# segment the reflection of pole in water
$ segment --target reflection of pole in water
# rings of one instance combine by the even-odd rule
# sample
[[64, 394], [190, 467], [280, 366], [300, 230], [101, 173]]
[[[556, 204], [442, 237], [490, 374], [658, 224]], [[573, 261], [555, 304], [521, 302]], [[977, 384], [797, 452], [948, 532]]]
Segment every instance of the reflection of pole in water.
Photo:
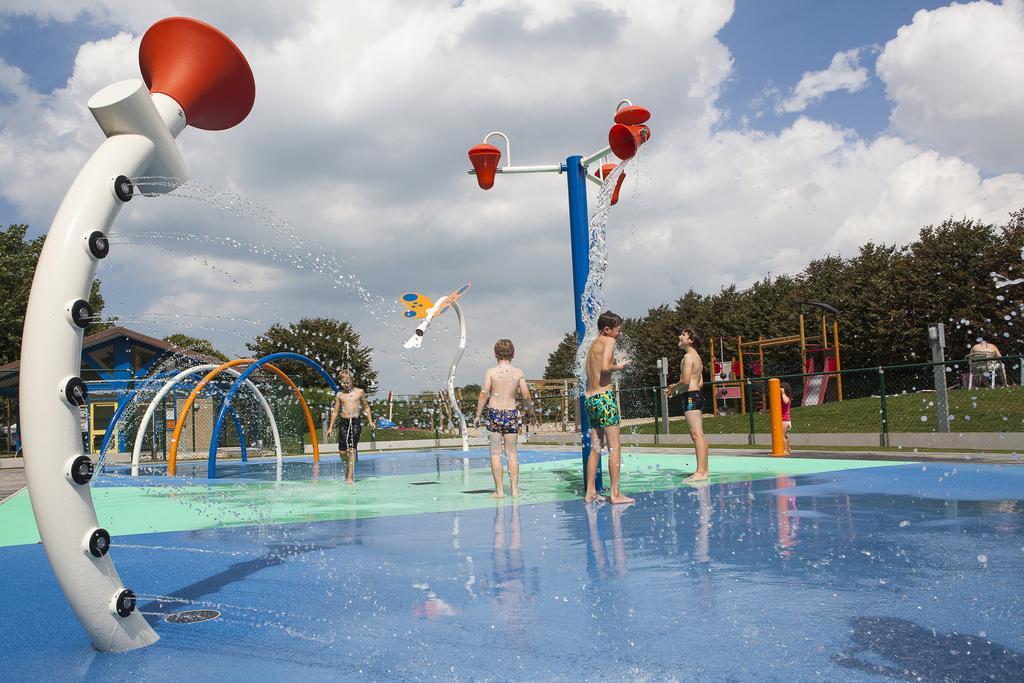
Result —
[[[776, 491], [776, 501], [778, 541], [780, 555], [789, 558], [792, 554], [791, 548], [797, 544], [796, 538], [799, 525], [799, 518], [788, 513], [797, 509], [795, 496], [783, 495]], [[777, 476], [776, 481], [776, 488], [779, 490], [791, 488], [794, 484], [793, 480], [786, 476]]]
[[452, 538], [452, 546], [456, 553], [467, 565], [466, 579], [463, 585], [465, 589], [471, 598], [475, 599], [476, 595], [473, 589], [476, 583], [475, 568], [472, 556], [467, 554], [462, 554], [461, 543], [461, 536], [460, 517], [458, 513], [453, 513]]

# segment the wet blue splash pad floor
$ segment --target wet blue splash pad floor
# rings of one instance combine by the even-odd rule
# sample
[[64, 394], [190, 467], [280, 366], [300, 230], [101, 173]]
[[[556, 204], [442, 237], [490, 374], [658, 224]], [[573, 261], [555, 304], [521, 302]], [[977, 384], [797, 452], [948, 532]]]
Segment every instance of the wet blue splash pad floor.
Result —
[[[638, 493], [632, 507], [588, 506], [577, 500], [503, 502], [477, 501], [468, 509], [115, 536], [113, 552], [121, 577], [140, 594], [140, 606], [162, 638], [152, 647], [120, 655], [95, 653], [66, 605], [38, 543], [0, 547], [0, 574], [6, 598], [0, 607], [0, 657], [7, 680], [108, 678], [116, 680], [432, 680], [731, 679], [754, 680], [1022, 680], [1024, 668], [1024, 467], [919, 463], [793, 474], [779, 463], [780, 474], [766, 476], [759, 458], [748, 459], [760, 475], [693, 487], [677, 483]], [[365, 458], [375, 477], [422, 475], [435, 456], [405, 453]], [[165, 616], [194, 608], [220, 611], [216, 620], [188, 624], [169, 623]], [[473, 454], [475, 476], [489, 477], [482, 452]], [[408, 488], [466, 487], [462, 473], [454, 481]], [[551, 452], [523, 457], [559, 467]], [[690, 456], [657, 456], [678, 459], [680, 476], [693, 463]], [[579, 469], [576, 456], [563, 452], [565, 471]]]

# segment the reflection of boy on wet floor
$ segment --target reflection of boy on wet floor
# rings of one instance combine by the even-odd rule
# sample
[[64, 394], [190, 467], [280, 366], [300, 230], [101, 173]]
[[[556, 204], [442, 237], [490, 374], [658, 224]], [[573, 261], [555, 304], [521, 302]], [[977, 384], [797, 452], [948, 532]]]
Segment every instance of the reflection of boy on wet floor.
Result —
[[479, 426], [484, 405], [488, 406], [486, 428], [490, 435], [490, 453], [492, 474], [495, 482], [495, 491], [491, 497], [504, 498], [501, 452], [504, 447], [510, 481], [510, 494], [514, 497], [519, 496], [518, 480], [519, 470], [517, 448], [518, 433], [524, 422], [517, 406], [515, 394], [518, 389], [528, 409], [532, 410], [533, 402], [522, 370], [510, 365], [516, 351], [511, 340], [501, 339], [493, 346], [497, 366], [487, 370], [479, 397], [474, 424]]
[[669, 385], [665, 391], [668, 397], [675, 395], [682, 388], [686, 388], [683, 396], [685, 405], [684, 413], [695, 448], [697, 463], [696, 472], [683, 481], [700, 481], [709, 479], [708, 446], [702, 427], [703, 396], [701, 390], [703, 383], [702, 373], [703, 369], [702, 361], [695, 347], [701, 342], [700, 333], [695, 328], [686, 327], [678, 337], [678, 347], [684, 351], [679, 382]]
[[353, 483], [358, 444], [362, 427], [362, 417], [360, 413], [360, 402], [365, 413], [367, 422], [372, 425], [372, 416], [365, 390], [354, 386], [352, 374], [344, 370], [339, 376], [339, 383], [341, 391], [337, 392], [326, 436], [330, 437], [340, 410], [341, 420], [339, 424], [339, 456], [347, 461], [347, 470], [346, 483]]
[[591, 447], [587, 461], [585, 502], [605, 500], [596, 492], [596, 478], [601, 448], [607, 444], [608, 452], [608, 467], [611, 480], [611, 503], [630, 503], [635, 501], [619, 492], [619, 481], [621, 458], [619, 432], [620, 415], [615, 398], [611, 390], [612, 372], [622, 370], [628, 362], [617, 363], [613, 355], [616, 342], [622, 330], [623, 318], [611, 312], [604, 312], [599, 316], [597, 324], [600, 335], [591, 345], [586, 358], [587, 389], [584, 403], [591, 426]]
[[792, 388], [788, 382], [781, 382], [781, 413], [783, 432], [784, 450], [787, 455], [792, 453], [788, 434], [792, 427], [791, 409], [792, 405]]

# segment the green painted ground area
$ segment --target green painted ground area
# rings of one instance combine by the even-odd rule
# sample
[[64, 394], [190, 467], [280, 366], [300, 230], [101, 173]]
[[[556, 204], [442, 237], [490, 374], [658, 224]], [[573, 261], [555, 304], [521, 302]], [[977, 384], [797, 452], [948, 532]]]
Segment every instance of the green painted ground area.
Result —
[[[227, 527], [319, 521], [440, 512], [492, 507], [496, 502], [487, 495], [494, 489], [489, 467], [457, 471], [367, 478], [350, 487], [335, 479], [294, 482], [241, 482], [237, 484], [199, 485], [105, 486], [92, 489], [99, 521], [114, 536]], [[853, 460], [766, 458], [716, 455], [712, 459], [712, 483], [900, 464]], [[695, 469], [695, 457], [687, 454], [623, 454], [622, 489], [626, 494], [690, 486], [680, 482]], [[562, 501], [580, 497], [583, 487], [578, 457], [559, 461], [523, 464], [520, 469], [521, 502], [526, 504]], [[0, 547], [40, 542], [26, 489], [0, 504]]]

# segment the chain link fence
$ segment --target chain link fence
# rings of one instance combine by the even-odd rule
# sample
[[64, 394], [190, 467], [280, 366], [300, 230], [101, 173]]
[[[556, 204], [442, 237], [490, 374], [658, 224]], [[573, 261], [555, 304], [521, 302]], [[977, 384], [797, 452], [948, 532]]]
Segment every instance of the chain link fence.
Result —
[[[992, 359], [967, 359], [818, 373], [777, 376], [791, 388], [793, 434], [870, 436], [866, 439], [848, 438], [848, 445], [891, 445], [893, 434], [1024, 434], [1024, 372], [1020, 355]], [[757, 437], [770, 435], [767, 405], [768, 376], [721, 382], [706, 381], [702, 388], [704, 403], [703, 430], [710, 435], [731, 435], [747, 437], [735, 443], [756, 443]], [[662, 387], [615, 388], [614, 393], [620, 406], [623, 434], [649, 435], [688, 434], [681, 395], [662, 401]], [[556, 421], [540, 420], [535, 429], [542, 434], [575, 430], [574, 410], [570, 410], [565, 426]], [[576, 403], [575, 395], [545, 396], [540, 402], [542, 414], [556, 414], [566, 402]], [[823, 445], [842, 445], [842, 438], [819, 438]]]
[[[970, 359], [779, 376], [790, 388], [794, 444], [801, 445], [889, 446], [907, 442], [907, 435], [949, 435], [967, 445], [973, 435], [1001, 435], [1009, 450], [1022, 448], [1008, 435], [1024, 436], [1024, 364], [1020, 355], [991, 359]], [[89, 402], [81, 408], [83, 449], [97, 455], [106, 439], [108, 454], [130, 454], [146, 408], [162, 385], [159, 379], [129, 384], [136, 393], [124, 406], [125, 385], [90, 382]], [[446, 390], [370, 399], [375, 424], [364, 426], [363, 442], [429, 440], [435, 443], [460, 436], [458, 416], [451, 408]], [[770, 432], [767, 409], [767, 377], [703, 384], [705, 434], [733, 437], [733, 443], [762, 443]], [[621, 409], [623, 434], [658, 442], [666, 435], [687, 435], [681, 396], [664, 400], [661, 386], [616, 387], [614, 393]], [[536, 437], [577, 434], [578, 398], [567, 381], [531, 384], [534, 411], [523, 411], [525, 434]], [[242, 390], [232, 403], [238, 427], [230, 414], [220, 432], [218, 451], [223, 458], [240, 454], [239, 427], [244, 435], [248, 456], [273, 455], [274, 443], [268, 418], [252, 392]], [[211, 382], [182, 419], [178, 458], [207, 458], [214, 422], [231, 381]], [[273, 380], [258, 383], [275, 417], [285, 455], [303, 453], [312, 440], [301, 405], [293, 393]], [[159, 402], [142, 440], [142, 462], [166, 461], [170, 436], [193, 386], [182, 382]], [[17, 414], [17, 372], [0, 375], [0, 390], [9, 387], [0, 397], [0, 455], [13, 456], [20, 450]], [[308, 402], [322, 452], [330, 452], [335, 446], [324, 437], [333, 405], [324, 399]], [[471, 426], [479, 395], [459, 390], [456, 398], [473, 437], [484, 436], [484, 429]], [[110, 422], [116, 416], [116, 426], [108, 433]]]

